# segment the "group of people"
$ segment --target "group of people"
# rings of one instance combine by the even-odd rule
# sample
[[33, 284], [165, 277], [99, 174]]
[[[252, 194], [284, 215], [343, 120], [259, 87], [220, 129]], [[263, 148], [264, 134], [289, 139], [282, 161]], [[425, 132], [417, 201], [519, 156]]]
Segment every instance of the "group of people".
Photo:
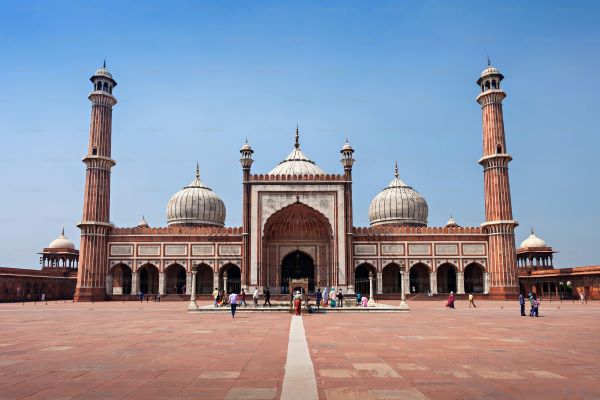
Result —
[[[528, 299], [530, 304], [530, 308], [529, 317], [538, 317], [539, 315], [540, 302], [535, 293], [529, 292], [528, 295]], [[526, 316], [525, 310], [525, 306], [526, 302], [523, 293], [519, 293], [519, 300], [520, 306], [521, 316]]]
[[[446, 306], [447, 307], [451, 309], [455, 309], [455, 305], [456, 297], [453, 291], [451, 291], [447, 301]], [[472, 308], [477, 308], [476, 304], [475, 303], [475, 298], [473, 293], [469, 293], [468, 297], [469, 303], [469, 308], [474, 307]]]
[[315, 302], [318, 310], [321, 306], [326, 307], [343, 307], [343, 303], [344, 295], [341, 288], [336, 292], [335, 288], [333, 286], [329, 291], [326, 287], [322, 292], [320, 288], [315, 293]]

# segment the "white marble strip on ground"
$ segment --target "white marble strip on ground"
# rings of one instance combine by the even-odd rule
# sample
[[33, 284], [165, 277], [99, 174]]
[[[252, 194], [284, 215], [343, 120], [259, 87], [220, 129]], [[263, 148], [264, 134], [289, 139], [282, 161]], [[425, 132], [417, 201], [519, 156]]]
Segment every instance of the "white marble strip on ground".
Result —
[[289, 338], [287, 357], [282, 391], [281, 400], [318, 400], [318, 395], [314, 367], [310, 355], [305, 335], [302, 316], [292, 316]]

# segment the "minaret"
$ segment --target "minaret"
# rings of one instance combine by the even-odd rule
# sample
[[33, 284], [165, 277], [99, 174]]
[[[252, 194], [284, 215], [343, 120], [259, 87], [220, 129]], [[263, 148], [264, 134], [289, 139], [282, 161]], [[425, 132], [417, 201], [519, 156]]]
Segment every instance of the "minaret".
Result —
[[504, 128], [502, 102], [506, 95], [499, 85], [504, 77], [495, 67], [491, 66], [488, 58], [488, 66], [482, 73], [476, 84], [482, 89], [476, 100], [482, 108], [483, 146], [483, 156], [479, 161], [484, 171], [484, 190], [486, 222], [482, 224], [489, 236], [488, 245], [488, 264], [487, 268], [489, 281], [490, 295], [500, 297], [512, 297], [518, 293], [518, 272], [516, 266], [516, 255], [514, 229], [519, 223], [513, 219], [511, 201], [508, 165], [512, 158], [507, 152]]
[[354, 294], [354, 265], [352, 261], [353, 237], [353, 222], [352, 191], [352, 168], [355, 161], [353, 157], [354, 150], [347, 140], [340, 151], [342, 155], [341, 162], [344, 168], [345, 185], [344, 192], [344, 210], [345, 218], [344, 222], [345, 226], [345, 240], [346, 258], [345, 262], [346, 268], [346, 274], [347, 290], [348, 294]]
[[253, 161], [252, 157], [253, 151], [247, 140], [240, 150], [241, 156], [240, 161], [243, 172], [243, 207], [242, 211], [243, 215], [243, 238], [242, 236], [243, 244], [242, 253], [241, 284], [243, 289], [248, 290], [248, 284], [250, 281], [250, 267], [250, 237], [249, 235], [251, 222], [250, 219], [251, 194], [250, 177], [250, 172]]
[[86, 165], [86, 173], [82, 222], [78, 225], [81, 231], [78, 277], [75, 297], [75, 301], [83, 301], [104, 300], [106, 293], [106, 278], [108, 266], [107, 255], [107, 236], [112, 226], [110, 222], [110, 172], [115, 163], [111, 156], [112, 108], [117, 102], [111, 91], [117, 84], [104, 64], [90, 79], [93, 84], [93, 91], [88, 97], [92, 104], [88, 151], [83, 161]]

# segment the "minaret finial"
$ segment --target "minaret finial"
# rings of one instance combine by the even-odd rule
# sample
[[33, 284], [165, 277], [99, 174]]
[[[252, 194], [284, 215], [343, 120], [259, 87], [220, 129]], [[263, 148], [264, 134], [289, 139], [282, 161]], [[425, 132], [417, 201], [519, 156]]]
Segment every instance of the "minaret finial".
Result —
[[106, 68], [106, 57], [103, 62], [103, 68]]
[[399, 178], [398, 166], [397, 159], [395, 162], [395, 173], [394, 171], [395, 178]]
[[491, 66], [491, 60], [488, 54], [487, 59], [487, 65], [490, 66]]
[[297, 123], [297, 125], [295, 135], [295, 148], [299, 148], [299, 128]]
[[61, 232], [61, 236], [64, 236], [64, 227], [63, 227]]
[[197, 161], [196, 172], [196, 179], [199, 179], [200, 176], [199, 171], [199, 164]]

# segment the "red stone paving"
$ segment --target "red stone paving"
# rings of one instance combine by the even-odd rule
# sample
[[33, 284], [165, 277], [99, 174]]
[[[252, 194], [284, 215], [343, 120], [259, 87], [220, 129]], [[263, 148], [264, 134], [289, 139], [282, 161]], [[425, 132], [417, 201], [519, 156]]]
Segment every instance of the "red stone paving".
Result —
[[[232, 321], [229, 314], [186, 313], [187, 303], [108, 303], [0, 304], [0, 399], [272, 399], [280, 397], [287, 351], [290, 315], [274, 313], [247, 313]], [[440, 302], [411, 302], [411, 313], [377, 314], [337, 314], [304, 315], [303, 319], [317, 380], [319, 396], [323, 399], [444, 399], [600, 399], [600, 304], [542, 303], [541, 318], [519, 317], [517, 304], [481, 301], [478, 309], [468, 309], [460, 300], [455, 311], [445, 309]]]
[[468, 309], [467, 302], [457, 302], [457, 310], [446, 309], [441, 302], [411, 302], [411, 313], [381, 314], [344, 314], [316, 315], [303, 319], [309, 347], [315, 368], [320, 399], [423, 399], [600, 399], [600, 304], [544, 303], [540, 309], [541, 318], [520, 317], [517, 304], [501, 302], [481, 301], [477, 309]]

